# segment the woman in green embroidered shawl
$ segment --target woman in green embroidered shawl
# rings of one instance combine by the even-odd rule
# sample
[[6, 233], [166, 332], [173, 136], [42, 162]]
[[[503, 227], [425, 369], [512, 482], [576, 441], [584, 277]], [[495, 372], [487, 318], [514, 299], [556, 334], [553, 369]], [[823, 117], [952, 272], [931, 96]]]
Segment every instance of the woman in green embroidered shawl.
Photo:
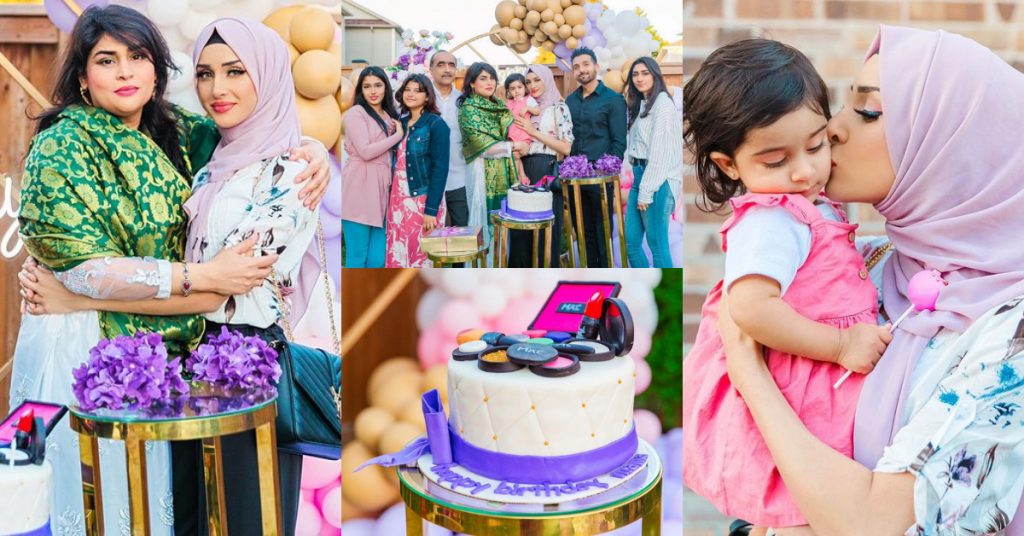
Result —
[[459, 108], [459, 125], [463, 142], [463, 154], [467, 163], [466, 193], [469, 210], [469, 226], [483, 228], [485, 245], [490, 243], [489, 211], [500, 209], [509, 187], [516, 182], [516, 167], [512, 158], [513, 144], [507, 140], [508, 129], [513, 124], [513, 117], [506, 105], [494, 96], [498, 83], [496, 70], [488, 63], [476, 62], [469, 67], [466, 74], [462, 93], [456, 102]]
[[[20, 212], [21, 235], [29, 253], [73, 292], [100, 299], [103, 310], [64, 314], [24, 315], [15, 353], [11, 392], [12, 407], [27, 398], [67, 404], [72, 402], [72, 370], [88, 357], [88, 350], [101, 339], [143, 331], [161, 333], [172, 355], [185, 355], [202, 336], [203, 322], [197, 314], [214, 310], [230, 295], [244, 293], [262, 284], [277, 256], [251, 257], [252, 239], [206, 263], [183, 265], [187, 221], [183, 204], [189, 198], [192, 173], [207, 163], [220, 138], [213, 121], [171, 105], [163, 99], [171, 64], [169, 49], [155, 26], [139, 12], [120, 6], [87, 8], [76, 24], [54, 92], [55, 107], [43, 113], [25, 163]], [[84, 534], [78, 450], [69, 427], [56, 428], [47, 441], [55, 476], [52, 512], [54, 531], [63, 534]], [[154, 514], [153, 534], [170, 534], [173, 520], [167, 445], [148, 445], [146, 455], [150, 473], [149, 508]], [[313, 161], [305, 175], [317, 174], [305, 188], [309, 204], [318, 203], [326, 186], [326, 160], [322, 149], [293, 150], [293, 156]], [[129, 517], [126, 487], [112, 485], [104, 490], [104, 516], [110, 526]], [[105, 481], [125, 481], [123, 444], [105, 441], [101, 448]]]

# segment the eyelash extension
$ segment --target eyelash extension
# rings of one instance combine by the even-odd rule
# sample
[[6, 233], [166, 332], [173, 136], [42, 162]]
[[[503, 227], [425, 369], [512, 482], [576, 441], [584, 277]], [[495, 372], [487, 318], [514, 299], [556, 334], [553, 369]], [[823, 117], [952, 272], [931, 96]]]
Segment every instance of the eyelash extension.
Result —
[[878, 119], [882, 115], [882, 111], [876, 111], [866, 110], [854, 109], [855, 112], [860, 115], [866, 120], [871, 121]]

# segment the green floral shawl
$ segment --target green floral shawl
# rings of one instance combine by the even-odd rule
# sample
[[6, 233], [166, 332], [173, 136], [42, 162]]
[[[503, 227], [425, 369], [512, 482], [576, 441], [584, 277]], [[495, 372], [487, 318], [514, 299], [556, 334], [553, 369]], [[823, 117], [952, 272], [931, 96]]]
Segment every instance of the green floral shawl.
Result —
[[[21, 196], [20, 227], [26, 249], [42, 264], [56, 271], [68, 270], [89, 259], [110, 256], [152, 257], [174, 261], [182, 261], [188, 220], [182, 206], [190, 194], [190, 180], [180, 174], [156, 143], [143, 133], [125, 126], [118, 118], [101, 109], [72, 105], [61, 113], [54, 124], [33, 138], [26, 161]], [[144, 331], [161, 332], [172, 355], [183, 355], [198, 343], [203, 330], [202, 318], [196, 315], [154, 316], [100, 311], [99, 318], [103, 338]], [[219, 138], [213, 121], [177, 108], [183, 150], [190, 171], [199, 169], [209, 158]]]
[[[463, 154], [467, 163], [473, 161], [496, 143], [507, 141], [508, 130], [513, 123], [512, 113], [503, 103], [490, 100], [474, 93], [465, 100], [459, 110], [459, 126], [462, 134]], [[500, 209], [501, 200], [506, 197], [508, 188], [515, 182], [516, 172], [515, 163], [511, 158], [485, 159], [484, 164], [487, 204], [487, 211]]]

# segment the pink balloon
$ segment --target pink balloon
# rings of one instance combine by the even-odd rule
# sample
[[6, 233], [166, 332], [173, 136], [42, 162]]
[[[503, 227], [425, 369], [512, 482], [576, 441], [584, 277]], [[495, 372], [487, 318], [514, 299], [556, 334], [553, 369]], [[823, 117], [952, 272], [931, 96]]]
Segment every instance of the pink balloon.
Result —
[[660, 420], [657, 415], [650, 411], [645, 409], [637, 409], [634, 413], [635, 424], [638, 435], [643, 439], [649, 443], [654, 443], [661, 435], [662, 428]]
[[341, 479], [341, 463], [336, 460], [327, 460], [315, 457], [305, 456], [303, 460], [301, 479], [301, 488], [315, 490]]
[[635, 393], [638, 395], [645, 391], [649, 387], [652, 377], [652, 373], [649, 365], [645, 360], [635, 359], [635, 371], [636, 375], [635, 380]]
[[323, 505], [326, 495], [334, 489], [341, 486], [340, 478], [337, 482], [333, 482], [320, 489], [314, 491], [311, 501], [319, 510], [323, 510]]
[[499, 314], [494, 320], [495, 330], [506, 334], [518, 333], [526, 329], [536, 316], [537, 312], [543, 305], [543, 299], [535, 296], [525, 296], [510, 302], [503, 313]]
[[629, 354], [632, 357], [637, 360], [644, 359], [650, 351], [652, 342], [652, 336], [648, 331], [637, 326], [634, 332], [634, 342]]
[[314, 498], [315, 490], [309, 489], [301, 489], [301, 500], [313, 502]]
[[342, 529], [338, 527], [334, 527], [327, 523], [323, 523], [319, 536], [342, 536]]
[[296, 525], [295, 534], [318, 534], [323, 524], [323, 519], [320, 513], [314, 505], [307, 501], [303, 500], [299, 502]]
[[332, 489], [323, 499], [322, 513], [324, 521], [332, 526], [340, 528], [342, 524], [341, 515], [341, 506], [342, 500], [341, 487], [339, 486]]
[[439, 312], [439, 324], [443, 333], [450, 337], [451, 343], [455, 342], [457, 334], [463, 330], [477, 328], [481, 325], [482, 320], [480, 315], [468, 300], [456, 299], [448, 302], [442, 306]]
[[421, 333], [417, 343], [417, 351], [418, 357], [425, 370], [433, 366], [433, 365], [446, 363], [451, 350], [455, 348], [455, 337], [445, 336], [439, 326], [435, 325]]

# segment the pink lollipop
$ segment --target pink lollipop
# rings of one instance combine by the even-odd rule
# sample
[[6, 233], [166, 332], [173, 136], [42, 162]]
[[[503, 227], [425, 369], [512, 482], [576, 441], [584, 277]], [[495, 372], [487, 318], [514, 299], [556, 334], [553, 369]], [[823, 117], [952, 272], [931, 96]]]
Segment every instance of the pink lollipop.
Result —
[[[909, 281], [907, 295], [912, 304], [890, 325], [890, 332], [894, 329], [913, 311], [934, 311], [940, 291], [949, 284], [941, 277], [941, 273], [936, 270], [923, 270], [914, 275]], [[848, 370], [834, 385], [835, 390], [849, 377], [852, 372]]]

